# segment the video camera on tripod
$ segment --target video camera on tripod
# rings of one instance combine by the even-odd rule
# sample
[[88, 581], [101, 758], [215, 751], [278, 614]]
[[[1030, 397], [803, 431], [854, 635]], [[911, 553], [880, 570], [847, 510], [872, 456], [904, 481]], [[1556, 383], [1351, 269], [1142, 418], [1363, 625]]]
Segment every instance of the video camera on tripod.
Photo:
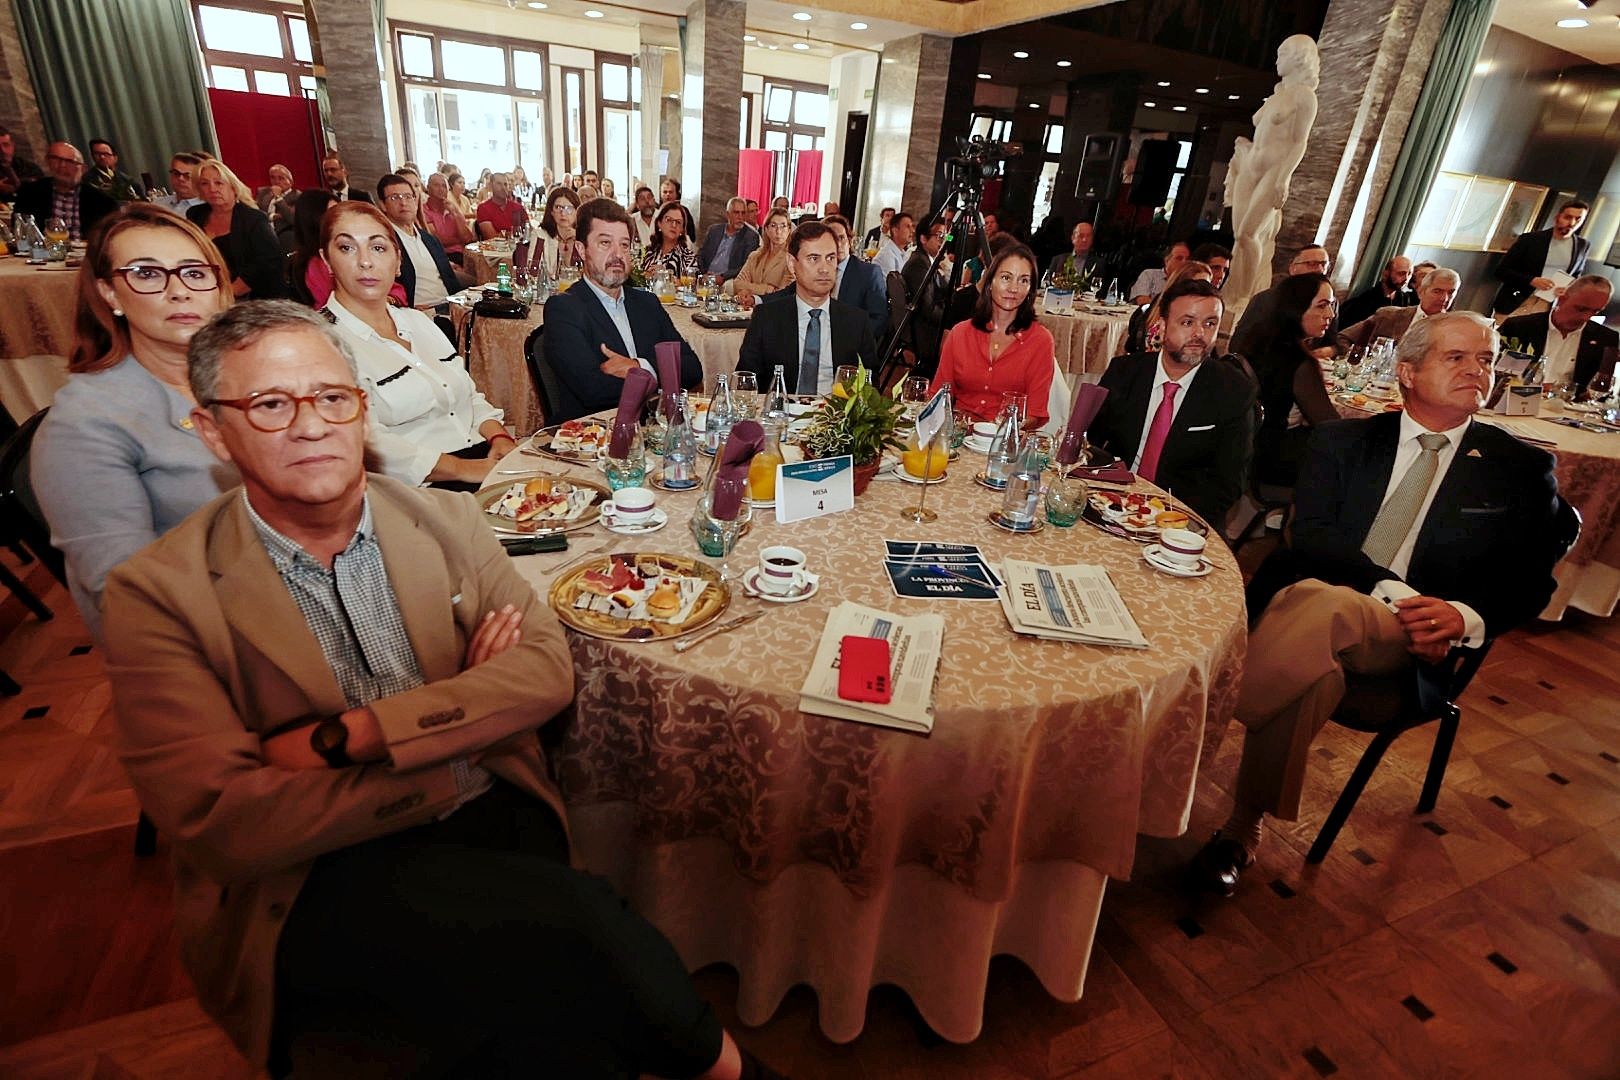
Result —
[[957, 153], [945, 161], [947, 180], [958, 188], [974, 185], [998, 175], [1002, 161], [1023, 154], [1022, 144], [986, 140], [982, 135], [956, 137]]

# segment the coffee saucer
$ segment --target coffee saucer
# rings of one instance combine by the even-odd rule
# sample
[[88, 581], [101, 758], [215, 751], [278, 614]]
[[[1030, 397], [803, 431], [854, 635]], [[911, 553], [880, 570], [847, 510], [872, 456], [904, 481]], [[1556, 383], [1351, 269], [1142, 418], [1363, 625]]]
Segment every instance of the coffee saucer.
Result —
[[664, 483], [664, 475], [661, 471], [650, 476], [650, 485], [659, 490], [673, 492], [682, 492], [695, 491], [701, 489], [701, 481], [694, 479], [691, 483], [684, 486], [672, 486]]
[[906, 471], [903, 465], [897, 464], [892, 467], [892, 472], [899, 480], [913, 484], [930, 486], [945, 482], [949, 473], [942, 473], [938, 476], [927, 480], [913, 475]]
[[608, 531], [623, 535], [639, 535], [660, 530], [668, 524], [669, 518], [668, 513], [660, 508], [654, 508], [649, 516], [645, 521], [633, 524], [616, 522], [615, 516], [611, 513], [611, 504], [603, 509], [599, 519]]
[[1214, 566], [1207, 558], [1199, 557], [1197, 569], [1190, 569], [1171, 562], [1164, 557], [1162, 546], [1156, 543], [1145, 546], [1142, 551], [1144, 561], [1157, 570], [1171, 576], [1185, 578], [1194, 578], [1206, 576], [1212, 572]]
[[798, 587], [783, 594], [768, 593], [757, 586], [760, 572], [757, 566], [744, 572], [741, 581], [746, 595], [766, 602], [786, 604], [806, 600], [815, 595], [819, 589], [819, 577], [807, 571], [803, 574], [803, 581]]
[[1014, 524], [1005, 519], [999, 511], [994, 511], [987, 515], [987, 520], [993, 525], [1005, 531], [1022, 534], [1040, 532], [1045, 526], [1045, 522], [1040, 518], [1035, 518], [1027, 524]]
[[1007, 487], [1007, 481], [1003, 481], [999, 484], [995, 483], [988, 479], [985, 473], [981, 472], [974, 475], [974, 482], [985, 488], [1000, 492], [1004, 492]]
[[969, 435], [963, 441], [963, 447], [969, 451], [976, 453], [986, 453], [989, 451], [992, 441], [991, 439], [984, 439], [975, 435]]

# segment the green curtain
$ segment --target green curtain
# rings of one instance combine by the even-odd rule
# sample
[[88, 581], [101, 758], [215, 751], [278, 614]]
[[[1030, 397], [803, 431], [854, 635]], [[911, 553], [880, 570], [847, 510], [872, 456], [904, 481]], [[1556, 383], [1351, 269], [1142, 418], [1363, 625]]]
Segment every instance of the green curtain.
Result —
[[168, 160], [177, 150], [216, 147], [198, 47], [187, 0], [12, 0], [27, 64], [48, 138], [71, 141], [90, 159], [87, 143], [92, 138], [108, 138], [120, 151], [120, 169], [138, 179], [144, 170], [166, 187]]
[[1371, 286], [1388, 260], [1403, 250], [1439, 168], [1474, 67], [1488, 32], [1496, 0], [1455, 0], [1448, 15], [1372, 229], [1363, 248], [1352, 292], [1359, 292]]

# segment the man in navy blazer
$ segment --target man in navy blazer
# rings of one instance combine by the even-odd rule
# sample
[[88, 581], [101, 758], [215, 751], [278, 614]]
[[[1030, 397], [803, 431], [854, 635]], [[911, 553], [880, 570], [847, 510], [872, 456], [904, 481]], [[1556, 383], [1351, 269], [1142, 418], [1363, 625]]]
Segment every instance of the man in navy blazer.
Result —
[[[405, 178], [396, 174], [387, 174], [377, 183], [380, 207], [393, 226], [401, 248], [400, 268], [397, 279], [404, 287], [408, 305], [426, 309], [437, 309], [462, 288], [442, 245], [429, 229], [419, 226], [418, 199], [415, 187]], [[418, 288], [418, 275], [426, 277], [429, 270], [438, 287]]]
[[851, 258], [851, 224], [843, 216], [835, 214], [824, 218], [821, 223], [832, 229], [838, 244], [839, 259], [837, 283], [834, 296], [842, 303], [860, 308], [867, 314], [874, 340], [882, 341], [890, 320], [886, 282], [882, 273], [872, 263]]
[[1405, 410], [1316, 428], [1299, 480], [1290, 546], [1259, 572], [1251, 589], [1250, 617], [1263, 610], [1250, 637], [1247, 665], [1236, 712], [1247, 731], [1234, 793], [1234, 814], [1193, 863], [1203, 885], [1229, 896], [1259, 847], [1263, 815], [1296, 820], [1311, 741], [1344, 697], [1346, 672], [1379, 675], [1412, 672], [1420, 698], [1451, 695], [1446, 661], [1456, 649], [1474, 649], [1539, 614], [1555, 590], [1552, 568], [1562, 553], [1556, 523], [1560, 505], [1551, 455], [1473, 417], [1487, 399], [1498, 338], [1490, 321], [1474, 312], [1451, 312], [1417, 321], [1398, 345], [1398, 372]]
[[611, 199], [594, 199], [580, 207], [576, 221], [576, 240], [583, 263], [583, 277], [571, 289], [550, 297], [545, 308], [544, 359], [556, 374], [559, 387], [556, 415], [545, 418], [553, 424], [617, 406], [626, 374], [640, 366], [655, 374], [655, 345], [664, 340], [681, 342], [681, 386], [691, 389], [702, 386], [703, 371], [698, 357], [681, 336], [655, 295], [625, 285], [631, 258], [631, 222], [627, 211]]
[[[1593, 378], [1608, 365], [1608, 373], [1612, 374], [1613, 360], [1608, 351], [1620, 347], [1620, 335], [1613, 329], [1591, 320], [1606, 309], [1612, 297], [1612, 283], [1600, 275], [1585, 275], [1572, 282], [1549, 311], [1511, 317], [1501, 324], [1500, 333], [1503, 340], [1517, 340], [1544, 360], [1542, 379], [1547, 382], [1574, 382], [1583, 394]], [[1572, 334], [1579, 339], [1572, 344], [1566, 340]]]
[[1550, 269], [1562, 270], [1578, 278], [1584, 271], [1591, 242], [1575, 233], [1584, 221], [1589, 209], [1588, 204], [1575, 199], [1561, 207], [1550, 228], [1520, 235], [1503, 256], [1494, 273], [1502, 283], [1491, 308], [1499, 316], [1511, 315], [1536, 291], [1553, 287], [1554, 281], [1544, 275]]
[[748, 257], [760, 244], [760, 234], [746, 222], [746, 200], [734, 196], [727, 205], [725, 222], [713, 224], [707, 232], [697, 255], [701, 272], [714, 274], [724, 279], [735, 277]]
[[1099, 383], [1110, 392], [1088, 432], [1089, 441], [1119, 456], [1127, 467], [1141, 471], [1154, 420], [1169, 383], [1179, 386], [1171, 398], [1172, 420], [1157, 457], [1152, 481], [1180, 498], [1217, 532], [1245, 487], [1254, 448], [1256, 386], [1237, 365], [1210, 357], [1223, 313], [1223, 301], [1212, 283], [1191, 280], [1178, 283], [1164, 294], [1165, 326], [1161, 352], [1115, 356]]
[[[858, 363], [875, 370], [879, 353], [868, 322], [860, 310], [831, 297], [836, 277], [837, 246], [829, 226], [813, 221], [798, 226], [788, 241], [789, 266], [794, 272], [794, 284], [756, 304], [740, 349], [738, 368], [756, 372], [760, 388], [770, 387], [776, 365], [783, 366], [788, 393], [818, 394], [830, 391], [837, 366]], [[813, 364], [816, 374], [814, 385], [800, 378]], [[806, 347], [814, 342], [816, 356], [806, 358]], [[811, 337], [811, 322], [819, 324]]]

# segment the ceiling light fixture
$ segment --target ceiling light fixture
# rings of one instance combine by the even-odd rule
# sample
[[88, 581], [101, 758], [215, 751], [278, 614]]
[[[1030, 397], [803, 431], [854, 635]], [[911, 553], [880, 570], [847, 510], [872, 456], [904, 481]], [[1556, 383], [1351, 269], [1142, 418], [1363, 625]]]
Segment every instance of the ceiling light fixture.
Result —
[[1029, 104], [1029, 108], [1034, 109], [1039, 109], [1040, 105], [1034, 101]]
[[1560, 28], [1570, 29], [1585, 28], [1589, 26], [1588, 20], [1581, 18], [1569, 18], [1558, 20], [1556, 25]]
[[1228, 100], [1234, 101], [1239, 100], [1239, 94], [1228, 94]]
[[1172, 84], [1168, 81], [1159, 81], [1156, 85], [1162, 88], [1167, 88]]
[[1180, 112], [1187, 112], [1187, 107], [1183, 105], [1176, 105], [1172, 107], [1173, 111]]
[[771, 51], [779, 51], [779, 46], [775, 44], [771, 44], [766, 47]]
[[800, 11], [793, 13], [792, 17], [795, 21], [806, 22], [812, 21], [813, 16], [809, 12]]
[[802, 51], [807, 51], [811, 48], [809, 44], [802, 42], [797, 42], [792, 46], [795, 50]]
[[1015, 59], [1028, 59], [1030, 54], [1026, 51], [1022, 50], [1018, 50], [1012, 54]]
[[587, 9], [584, 14], [587, 18], [598, 19], [606, 17], [602, 11], [594, 9]]
[[853, 22], [849, 24], [849, 29], [856, 31], [864, 31], [869, 28], [867, 23], [863, 22]]
[[981, 80], [989, 80], [993, 77], [988, 73], [984, 73], [982, 72], [977, 74], [977, 78]]
[[750, 34], [746, 34], [742, 37], [744, 42], [755, 42], [757, 39], [755, 35]]
[[1066, 68], [1072, 66], [1071, 61], [1064, 59], [1066, 60], [1060, 60], [1056, 62], [1056, 66], [1060, 68]]
[[1195, 93], [1200, 94], [1207, 94], [1211, 92], [1208, 88], [1200, 87], [1195, 89]]
[[539, 10], [544, 10], [549, 6], [541, 0], [531, 0], [527, 5], [530, 9]]
[[1146, 108], [1157, 108], [1157, 103], [1153, 101], [1145, 101], [1142, 105]]

